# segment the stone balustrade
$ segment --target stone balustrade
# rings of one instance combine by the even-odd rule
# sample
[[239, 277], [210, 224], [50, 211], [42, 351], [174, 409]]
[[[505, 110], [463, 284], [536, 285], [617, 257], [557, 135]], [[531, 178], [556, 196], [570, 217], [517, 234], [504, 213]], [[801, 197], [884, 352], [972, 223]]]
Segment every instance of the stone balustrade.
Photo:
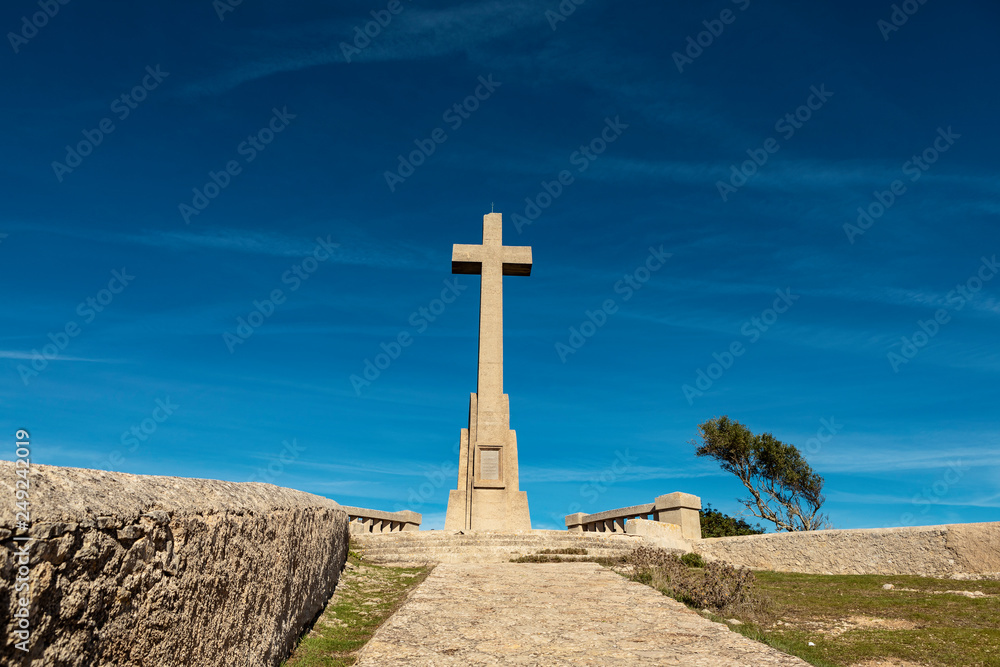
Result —
[[422, 520], [422, 514], [406, 510], [395, 512], [389, 512], [355, 507], [341, 506], [348, 514], [351, 534], [366, 533], [386, 533], [404, 531], [418, 531]]
[[641, 518], [680, 526], [683, 539], [701, 539], [700, 516], [701, 502], [699, 497], [687, 493], [675, 492], [660, 496], [652, 503], [610, 510], [592, 514], [577, 513], [566, 516], [566, 526], [569, 531], [580, 532], [604, 532], [625, 533], [627, 520]]

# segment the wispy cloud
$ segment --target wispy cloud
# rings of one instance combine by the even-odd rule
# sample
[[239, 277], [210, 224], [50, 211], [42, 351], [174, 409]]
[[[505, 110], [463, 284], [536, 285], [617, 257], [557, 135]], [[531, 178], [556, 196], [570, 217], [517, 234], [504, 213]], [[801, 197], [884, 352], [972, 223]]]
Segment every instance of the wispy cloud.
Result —
[[133, 233], [126, 233], [109, 230], [82, 228], [74, 225], [22, 224], [18, 228], [27, 231], [64, 236], [100, 242], [147, 246], [181, 251], [197, 247], [237, 253], [284, 257], [304, 257], [315, 249], [318, 237], [339, 245], [329, 261], [334, 264], [365, 266], [393, 269], [440, 269], [440, 258], [428, 248], [390, 240], [376, 240], [349, 224], [340, 221], [331, 223], [325, 228], [337, 231], [327, 232], [321, 223], [310, 223], [310, 228], [325, 231], [313, 233], [305, 231], [296, 234], [229, 228], [208, 228], [199, 231], [151, 229]]
[[318, 461], [308, 461], [296, 462], [308, 468], [355, 475], [375, 475], [380, 476], [387, 475], [401, 477], [423, 477], [426, 473], [439, 470], [435, 467], [430, 465], [425, 462], [407, 461], [396, 459], [392, 465], [382, 465], [375, 463], [353, 463], [337, 464]]
[[[44, 357], [48, 361], [67, 361], [80, 362], [103, 363], [118, 363], [118, 360], [89, 358], [59, 355], [52, 357]], [[37, 358], [37, 354], [16, 350], [0, 350], [0, 358], [19, 360], [29, 360]]]
[[[912, 504], [914, 500], [914, 494], [906, 495], [878, 494], [867, 494], [837, 491], [825, 494], [828, 502], [873, 505], [905, 505]], [[971, 498], [964, 498], [934, 497], [933, 504], [938, 505], [957, 507], [972, 507], [995, 508], [1000, 507], [1000, 493], [990, 496], [983, 496]]]
[[[607, 468], [580, 469], [537, 468], [521, 465], [520, 470], [520, 478], [522, 482], [533, 483], [556, 482], [596, 482], [600, 481], [602, 474], [606, 474]], [[720, 476], [728, 474], [720, 471], [680, 471], [673, 467], [660, 467], [630, 466], [620, 474], [616, 474], [616, 479], [622, 481], [643, 481], [665, 479], [685, 479]]]
[[[762, 188], [797, 192], [804, 188], [823, 190], [834, 188], [855, 188], [868, 195], [871, 187], [886, 187], [892, 180], [901, 178], [900, 163], [890, 161], [801, 159], [783, 157], [769, 164], [749, 179], [746, 187], [752, 189]], [[630, 180], [642, 178], [660, 181], [665, 180], [686, 184], [702, 184], [713, 188], [716, 180], [729, 180], [732, 165], [725, 160], [695, 162], [671, 160], [653, 160], [610, 156], [601, 158], [601, 165], [606, 168], [583, 176], [592, 178]], [[949, 172], [939, 169], [923, 174], [921, 184], [934, 183], [950, 186], [959, 186], [980, 190], [985, 194], [994, 194], [998, 191], [996, 174]], [[985, 199], [976, 206], [984, 212], [993, 213], [996, 205]], [[732, 163], [742, 162], [747, 157], [737, 151], [733, 156]]]
[[[147, 245], [175, 249], [202, 247], [251, 254], [294, 257], [301, 257], [312, 252], [317, 243], [316, 236], [282, 234], [225, 228], [214, 228], [200, 232], [152, 230], [141, 234], [120, 237], [125, 241]], [[397, 269], [419, 269], [435, 267], [439, 262], [429, 251], [421, 248], [388, 241], [377, 242], [354, 231], [348, 231], [337, 236], [327, 234], [321, 235], [326, 241], [340, 244], [329, 261], [335, 264], [355, 265]]]
[[[930, 470], [947, 469], [950, 465], [973, 466], [977, 468], [1000, 467], [1000, 448], [986, 446], [979, 448], [958, 447], [950, 448], [940, 446], [940, 439], [937, 447], [924, 449], [924, 442], [915, 442], [905, 449], [887, 449], [885, 439], [872, 438], [873, 446], [844, 447], [835, 452], [825, 451], [815, 456], [812, 461], [817, 469], [824, 473], [877, 473], [910, 470]], [[966, 435], [963, 439], [971, 437]]]
[[[474, 50], [484, 43], [494, 40], [532, 23], [548, 28], [543, 6], [535, 2], [488, 0], [444, 10], [423, 9], [406, 3], [404, 10], [365, 48], [358, 53], [351, 52], [351, 62], [377, 62], [425, 59]], [[356, 17], [289, 29], [248, 31], [239, 64], [233, 65], [219, 74], [194, 82], [182, 89], [182, 95], [195, 96], [224, 93], [244, 83], [279, 73], [332, 64], [347, 63], [341, 43], [353, 44], [355, 28], [372, 20], [367, 13]], [[260, 55], [247, 58], [245, 52], [256, 50]]]

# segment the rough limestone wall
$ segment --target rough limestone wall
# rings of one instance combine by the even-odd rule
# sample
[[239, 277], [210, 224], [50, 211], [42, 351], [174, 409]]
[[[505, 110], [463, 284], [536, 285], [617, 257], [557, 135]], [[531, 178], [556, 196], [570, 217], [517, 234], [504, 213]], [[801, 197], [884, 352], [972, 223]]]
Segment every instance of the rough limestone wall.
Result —
[[236, 666], [278, 665], [333, 592], [346, 559], [348, 544], [347, 514], [332, 500], [267, 484], [136, 475], [50, 466], [33, 466], [30, 473], [31, 535], [38, 539], [30, 545], [30, 652], [27, 657], [14, 647], [16, 597], [12, 591], [17, 567], [12, 556], [21, 543], [12, 540], [16, 479], [13, 462], [0, 462], [0, 551], [3, 585], [0, 589], [0, 604], [6, 628], [0, 651], [0, 664], [60, 666], [132, 665], [159, 666], [187, 665]]
[[914, 574], [927, 576], [959, 578], [1000, 577], [1000, 522], [895, 528], [815, 531], [704, 539], [693, 543], [695, 551], [705, 556], [756, 569], [819, 574]]

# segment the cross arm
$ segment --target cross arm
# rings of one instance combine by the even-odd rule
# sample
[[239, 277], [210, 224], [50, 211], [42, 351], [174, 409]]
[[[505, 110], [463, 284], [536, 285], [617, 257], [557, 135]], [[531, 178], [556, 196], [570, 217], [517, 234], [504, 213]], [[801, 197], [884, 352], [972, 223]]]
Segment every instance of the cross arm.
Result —
[[532, 255], [530, 246], [503, 246], [503, 275], [526, 276], [530, 276], [532, 264]]
[[482, 266], [484, 262], [490, 263], [498, 261], [502, 263], [502, 275], [529, 276], [531, 271], [532, 259], [530, 246], [513, 246], [475, 245], [453, 244], [452, 274], [482, 274]]
[[477, 275], [482, 273], [482, 263], [483, 259], [482, 250], [483, 246], [479, 245], [474, 245], [453, 244], [452, 274], [473, 274]]

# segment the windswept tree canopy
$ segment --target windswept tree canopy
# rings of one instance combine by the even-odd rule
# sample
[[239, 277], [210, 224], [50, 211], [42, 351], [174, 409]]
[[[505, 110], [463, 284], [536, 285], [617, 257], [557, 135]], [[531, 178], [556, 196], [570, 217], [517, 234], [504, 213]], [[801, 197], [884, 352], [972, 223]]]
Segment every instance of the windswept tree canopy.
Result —
[[698, 426], [702, 441], [696, 452], [697, 456], [706, 456], [716, 459], [723, 469], [736, 475], [750, 492], [752, 497], [738, 500], [755, 516], [774, 523], [779, 530], [790, 531], [816, 530], [828, 525], [827, 517], [818, 513], [825, 499], [822, 494], [823, 478], [814, 472], [795, 446], [781, 442], [768, 433], [755, 435], [745, 426], [722, 415]]

